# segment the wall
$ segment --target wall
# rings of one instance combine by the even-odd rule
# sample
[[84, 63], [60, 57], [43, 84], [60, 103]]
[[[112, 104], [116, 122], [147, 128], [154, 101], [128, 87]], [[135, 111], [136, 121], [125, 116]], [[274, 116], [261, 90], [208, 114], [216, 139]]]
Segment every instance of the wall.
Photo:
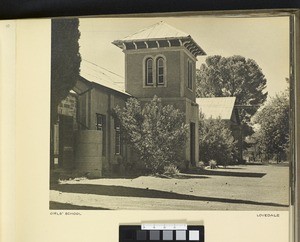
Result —
[[[77, 102], [75, 93], [69, 93], [67, 97], [58, 105], [57, 112], [59, 115], [57, 124], [54, 124], [54, 154], [55, 158], [54, 163], [55, 165], [59, 165], [69, 169], [74, 166], [73, 161], [74, 156], [73, 153], [74, 149], [73, 144], [73, 140], [72, 138], [74, 134], [73, 130], [77, 130], [77, 124], [76, 120], [77, 110]], [[66, 124], [65, 122], [67, 118], [71, 121]]]
[[[183, 74], [181, 75], [182, 87], [182, 91], [181, 95], [188, 98], [193, 101], [195, 102], [196, 101], [196, 97], [195, 93], [196, 89], [196, 82], [195, 84], [196, 76], [196, 63], [195, 58], [190, 55], [186, 54], [188, 53], [183, 51], [181, 52], [180, 65], [181, 71]], [[188, 88], [188, 61], [192, 61], [193, 70], [192, 79], [192, 90]]]
[[[134, 50], [125, 52], [126, 58], [125, 64], [126, 76], [126, 91], [135, 97], [139, 98], [152, 97], [156, 95], [160, 97], [180, 97], [180, 68], [178, 68], [180, 65], [180, 53], [177, 51], [168, 50], [165, 48], [159, 48], [161, 49], [150, 50], [152, 49], [138, 50]], [[166, 58], [166, 78], [167, 86], [165, 87], [161, 86], [157, 87], [143, 87], [144, 83], [144, 69], [145, 69], [144, 65], [146, 57], [154, 57], [162, 55]]]
[[76, 118], [76, 99], [75, 95], [77, 94], [69, 93], [69, 95], [63, 100], [61, 102], [58, 106], [58, 114], [60, 114], [68, 116], [74, 116], [72, 117]]
[[83, 130], [85, 125], [89, 130], [96, 130], [96, 120], [97, 114], [101, 114], [105, 116], [105, 120], [103, 128], [103, 133], [101, 137], [101, 141], [103, 145], [102, 156], [101, 155], [102, 162], [103, 172], [110, 172], [114, 170], [117, 165], [125, 159], [129, 159], [130, 152], [126, 146], [127, 145], [123, 145], [124, 154], [118, 155], [115, 154], [115, 121], [112, 115], [113, 108], [117, 106], [124, 107], [125, 101], [128, 97], [128, 96], [114, 91], [110, 89], [103, 87], [99, 85], [86, 93], [80, 96], [79, 101], [79, 115], [78, 119], [85, 123], [81, 126]]
[[102, 131], [94, 130], [78, 130], [76, 136], [76, 155], [75, 166], [76, 170], [84, 173], [90, 177], [102, 177]]
[[[196, 68], [196, 59], [183, 47], [180, 48], [176, 47], [174, 48], [170, 47], [168, 48], [133, 50], [125, 51], [126, 88], [126, 91], [135, 97], [140, 98], [150, 98], [156, 95], [160, 97], [186, 97], [194, 101], [196, 97], [195, 92], [196, 82], [195, 84]], [[144, 85], [145, 81], [145, 60], [148, 56], [154, 59], [158, 56], [164, 56], [166, 60], [166, 86], [153, 87]], [[192, 90], [187, 87], [188, 83], [188, 60], [192, 61], [193, 65], [193, 85]]]
[[[186, 105], [186, 123], [188, 124], [192, 122], [195, 123], [195, 162], [199, 161], [199, 108], [198, 104], [197, 104], [193, 102], [188, 99], [187, 98], [185, 103]], [[186, 156], [189, 161], [190, 159], [190, 139], [188, 139], [188, 141], [186, 145]]]

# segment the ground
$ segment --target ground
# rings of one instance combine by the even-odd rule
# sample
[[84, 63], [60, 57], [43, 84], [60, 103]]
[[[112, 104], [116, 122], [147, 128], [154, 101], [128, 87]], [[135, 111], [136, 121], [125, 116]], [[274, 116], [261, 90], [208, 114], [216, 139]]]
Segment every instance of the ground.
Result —
[[232, 166], [212, 170], [208, 169], [181, 174], [176, 177], [171, 178], [167, 177], [143, 176], [132, 178], [112, 178], [90, 179], [77, 179], [62, 181], [58, 184], [51, 185], [50, 194], [50, 209], [157, 209], [172, 210], [176, 209], [189, 210], [288, 210], [289, 198], [289, 169], [287, 165], [254, 165]]

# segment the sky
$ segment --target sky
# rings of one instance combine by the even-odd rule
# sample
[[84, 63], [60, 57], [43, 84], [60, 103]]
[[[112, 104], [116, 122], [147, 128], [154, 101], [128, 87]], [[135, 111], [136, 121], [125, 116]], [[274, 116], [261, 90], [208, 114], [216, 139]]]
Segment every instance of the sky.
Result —
[[205, 56], [198, 56], [197, 67], [204, 63], [207, 56], [213, 55], [219, 55], [227, 57], [234, 55], [240, 55], [255, 60], [262, 70], [267, 80], [267, 89], [270, 98], [271, 97], [287, 88], [287, 84], [285, 80], [289, 77], [289, 18], [284, 16], [280, 17], [227, 17], [196, 16], [191, 17], [172, 17], [132, 18], [80, 18], [80, 28], [81, 36], [79, 42], [82, 59], [90, 61], [119, 75], [124, 76], [125, 61], [124, 52], [110, 42], [121, 39], [142, 29], [162, 21], [190, 35], [201, 47], [208, 54]]

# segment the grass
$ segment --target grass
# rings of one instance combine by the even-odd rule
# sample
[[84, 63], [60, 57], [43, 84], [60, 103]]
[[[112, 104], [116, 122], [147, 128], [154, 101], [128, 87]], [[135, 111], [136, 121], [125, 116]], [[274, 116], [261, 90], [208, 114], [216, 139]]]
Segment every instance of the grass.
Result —
[[60, 208], [64, 208], [63, 204], [66, 204], [65, 210], [71, 205], [80, 207], [116, 209], [172, 209], [207, 210], [284, 210], [288, 209], [289, 173], [289, 168], [285, 166], [270, 165], [250, 166], [229, 166], [226, 168], [212, 170], [208, 169], [203, 170], [197, 169], [189, 173], [181, 173], [173, 177], [165, 177], [143, 176], [132, 178], [107, 178], [88, 180], [90, 179], [78, 179], [61, 181], [60, 184], [53, 184], [50, 193], [50, 200], [60, 204]]

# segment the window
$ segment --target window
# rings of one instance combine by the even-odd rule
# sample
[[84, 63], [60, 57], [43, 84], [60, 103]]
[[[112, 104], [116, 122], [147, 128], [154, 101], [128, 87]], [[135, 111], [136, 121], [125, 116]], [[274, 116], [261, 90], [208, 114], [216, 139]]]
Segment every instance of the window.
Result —
[[146, 87], [165, 87], [166, 85], [166, 59], [162, 55], [159, 55], [155, 56], [149, 56], [144, 59], [144, 78], [143, 82], [144, 82], [143, 86]]
[[146, 76], [145, 75], [146, 82], [146, 86], [153, 86], [154, 82], [153, 81], [153, 60], [152, 58], [148, 58], [146, 61], [146, 74], [145, 72]]
[[106, 116], [98, 113], [96, 113], [96, 129], [102, 131], [102, 155], [105, 156], [106, 154], [106, 126], [105, 128], [106, 120]]
[[193, 88], [193, 63], [190, 61], [188, 61], [188, 88], [191, 89]]
[[104, 115], [100, 114], [97, 113], [96, 116], [96, 129], [99, 130], [103, 131], [104, 121]]
[[160, 56], [157, 60], [156, 75], [157, 75], [156, 77], [157, 85], [164, 85], [165, 81], [164, 80], [164, 59], [161, 57]]
[[120, 123], [118, 122], [116, 122], [115, 127], [115, 153], [116, 155], [120, 155], [121, 153], [121, 145], [122, 147], [121, 140], [121, 132]]

